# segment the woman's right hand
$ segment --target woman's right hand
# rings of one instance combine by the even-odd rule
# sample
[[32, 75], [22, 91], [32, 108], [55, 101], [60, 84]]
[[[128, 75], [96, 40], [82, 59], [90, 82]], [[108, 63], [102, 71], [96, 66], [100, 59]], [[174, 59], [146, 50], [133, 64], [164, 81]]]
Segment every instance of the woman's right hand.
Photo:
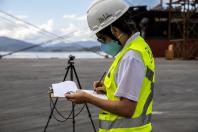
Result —
[[94, 80], [93, 87], [94, 91], [99, 94], [106, 94], [106, 89], [103, 82], [95, 81]]

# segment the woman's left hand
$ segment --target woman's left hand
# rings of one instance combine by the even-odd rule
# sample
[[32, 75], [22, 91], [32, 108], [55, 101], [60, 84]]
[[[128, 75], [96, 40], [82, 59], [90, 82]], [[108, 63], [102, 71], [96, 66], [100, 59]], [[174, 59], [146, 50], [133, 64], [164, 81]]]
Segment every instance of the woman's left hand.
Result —
[[73, 93], [67, 94], [66, 92], [65, 97], [66, 97], [68, 101], [72, 101], [74, 103], [79, 104], [86, 103], [87, 102], [87, 98], [88, 94], [86, 92], [80, 91], [75, 92], [77, 93]]

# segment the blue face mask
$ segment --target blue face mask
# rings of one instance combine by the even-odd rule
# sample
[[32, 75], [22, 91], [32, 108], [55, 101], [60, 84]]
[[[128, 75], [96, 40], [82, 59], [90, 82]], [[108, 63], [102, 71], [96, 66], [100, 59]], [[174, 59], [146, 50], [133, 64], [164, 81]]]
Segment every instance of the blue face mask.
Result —
[[113, 40], [111, 40], [111, 42], [103, 44], [102, 42], [101, 45], [101, 50], [106, 53], [114, 57], [115, 56], [119, 53], [122, 48], [121, 45], [119, 45], [117, 41]]

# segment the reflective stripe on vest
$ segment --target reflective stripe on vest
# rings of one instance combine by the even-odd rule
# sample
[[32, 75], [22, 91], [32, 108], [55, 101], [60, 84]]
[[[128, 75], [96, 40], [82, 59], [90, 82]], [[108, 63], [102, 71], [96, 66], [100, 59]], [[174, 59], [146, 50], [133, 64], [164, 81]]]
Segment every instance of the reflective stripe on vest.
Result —
[[152, 81], [151, 86], [151, 91], [144, 105], [143, 112], [142, 113], [143, 115], [146, 114], [148, 108], [153, 98], [154, 94], [154, 84]]
[[153, 77], [154, 73], [148, 66], [147, 69], [146, 76], [152, 83], [153, 81]]
[[148, 66], [147, 69], [146, 76], [151, 82], [151, 91], [147, 99], [145, 104], [144, 105], [143, 111], [142, 114], [146, 114], [148, 108], [150, 103], [151, 103], [152, 100], [154, 95], [154, 86], [153, 79], [154, 73]]
[[137, 118], [127, 118], [119, 119], [114, 121], [104, 120], [99, 120], [99, 126], [101, 129], [105, 129], [108, 130], [114, 128], [126, 128], [139, 127], [147, 124], [151, 122], [151, 117], [152, 115], [150, 114], [148, 115], [143, 115]]
[[147, 67], [146, 76], [151, 82], [151, 91], [144, 105], [143, 110], [143, 111], [140, 117], [136, 118], [124, 118], [113, 121], [107, 120], [99, 120], [99, 128], [108, 130], [114, 128], [126, 128], [139, 127], [147, 124], [151, 122], [151, 120], [152, 114], [146, 115], [147, 110], [149, 106], [149, 105], [151, 102], [152, 101], [154, 92], [153, 93], [154, 88], [153, 77], [154, 73], [151, 69]]

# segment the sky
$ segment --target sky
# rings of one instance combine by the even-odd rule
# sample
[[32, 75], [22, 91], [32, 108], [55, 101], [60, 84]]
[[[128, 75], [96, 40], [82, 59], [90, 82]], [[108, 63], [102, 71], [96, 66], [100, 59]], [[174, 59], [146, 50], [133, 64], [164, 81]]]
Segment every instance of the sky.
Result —
[[[94, 0], [0, 0], [0, 11], [6, 12], [19, 18], [23, 20], [33, 24], [37, 26], [41, 29], [46, 30], [55, 34], [59, 36], [65, 35], [65, 41], [69, 42], [74, 41], [78, 41], [93, 40], [94, 38], [89, 29], [87, 23], [86, 17], [86, 13], [87, 9]], [[43, 33], [37, 29], [31, 26], [29, 26], [20, 21], [19, 21], [0, 12], [0, 36], [5, 36], [17, 39], [24, 40], [29, 42], [38, 43], [51, 39], [56, 38], [55, 36], [49, 34]], [[147, 5], [150, 7], [157, 5], [159, 2], [159, 0], [129, 0], [135, 5]]]

